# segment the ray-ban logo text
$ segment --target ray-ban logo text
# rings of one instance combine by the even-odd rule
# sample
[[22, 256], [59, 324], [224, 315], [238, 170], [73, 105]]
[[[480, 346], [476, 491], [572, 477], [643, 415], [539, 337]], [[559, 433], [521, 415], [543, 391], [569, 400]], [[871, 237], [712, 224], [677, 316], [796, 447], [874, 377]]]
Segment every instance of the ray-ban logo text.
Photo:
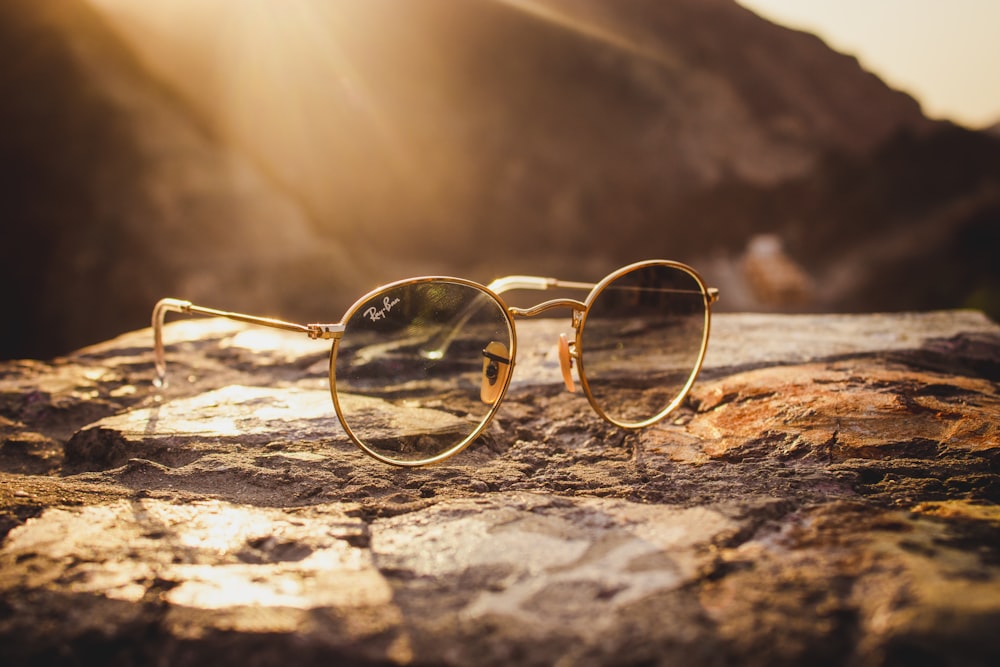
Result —
[[399, 298], [391, 299], [387, 296], [385, 296], [382, 301], [382, 307], [372, 306], [368, 307], [364, 312], [363, 315], [371, 321], [376, 322], [385, 318], [388, 313], [397, 305], [401, 302]]

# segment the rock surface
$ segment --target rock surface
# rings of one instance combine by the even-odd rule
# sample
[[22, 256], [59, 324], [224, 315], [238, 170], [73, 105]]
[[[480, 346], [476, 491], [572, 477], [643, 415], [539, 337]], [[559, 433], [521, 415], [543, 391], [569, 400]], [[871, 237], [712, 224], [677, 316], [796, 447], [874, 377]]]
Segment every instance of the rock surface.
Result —
[[0, 658], [2, 664], [594, 664], [781, 665], [998, 664], [1000, 616], [1000, 327], [969, 311], [867, 316], [717, 315], [704, 372], [686, 404], [665, 423], [630, 434], [599, 421], [581, 396], [563, 392], [554, 342], [568, 321], [520, 321], [518, 365], [508, 398], [484, 438], [447, 463], [416, 470], [393, 469], [366, 457], [346, 439], [330, 406], [325, 377], [327, 344], [215, 320], [177, 321], [166, 329], [173, 385], [161, 394], [151, 389], [150, 331], [135, 332], [51, 362], [4, 362], [0, 367]]

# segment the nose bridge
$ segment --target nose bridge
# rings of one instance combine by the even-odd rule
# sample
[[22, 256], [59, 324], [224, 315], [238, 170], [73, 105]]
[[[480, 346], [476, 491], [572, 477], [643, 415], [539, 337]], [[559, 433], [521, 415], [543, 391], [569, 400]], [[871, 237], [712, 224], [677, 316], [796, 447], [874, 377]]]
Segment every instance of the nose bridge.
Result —
[[529, 308], [524, 308], [510, 307], [509, 311], [512, 316], [527, 317], [533, 317], [550, 310], [558, 308], [570, 308], [573, 312], [573, 318], [575, 323], [579, 318], [579, 314], [583, 313], [586, 309], [586, 305], [578, 300], [562, 298], [546, 301]]
[[[544, 301], [530, 308], [522, 308], [510, 307], [509, 311], [512, 316], [532, 317], [557, 308], [567, 308], [571, 310], [572, 316], [572, 326], [578, 333], [587, 308], [586, 304], [577, 300], [565, 298]], [[576, 386], [573, 380], [571, 370], [574, 364], [573, 360], [576, 356], [575, 343], [570, 341], [565, 334], [559, 334], [558, 348], [560, 367], [566, 389], [571, 392], [576, 392]]]

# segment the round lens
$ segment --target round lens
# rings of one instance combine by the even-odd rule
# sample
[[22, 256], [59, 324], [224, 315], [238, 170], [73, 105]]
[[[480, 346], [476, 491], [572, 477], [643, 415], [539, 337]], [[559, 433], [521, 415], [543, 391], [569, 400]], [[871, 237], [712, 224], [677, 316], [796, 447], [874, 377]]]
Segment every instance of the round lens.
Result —
[[661, 262], [633, 266], [606, 279], [592, 293], [579, 333], [580, 375], [590, 400], [596, 410], [617, 425], [630, 428], [648, 425], [660, 419], [676, 407], [686, 394], [699, 370], [707, 343], [708, 314], [706, 290], [701, 280], [693, 271], [682, 265]]
[[382, 461], [402, 465], [415, 465], [445, 458], [462, 449], [484, 429], [507, 388], [515, 345], [512, 321], [503, 304], [480, 286], [451, 279], [428, 279], [389, 286], [360, 300], [348, 313], [343, 335], [335, 346], [331, 368], [331, 389], [343, 425], [359, 445]]

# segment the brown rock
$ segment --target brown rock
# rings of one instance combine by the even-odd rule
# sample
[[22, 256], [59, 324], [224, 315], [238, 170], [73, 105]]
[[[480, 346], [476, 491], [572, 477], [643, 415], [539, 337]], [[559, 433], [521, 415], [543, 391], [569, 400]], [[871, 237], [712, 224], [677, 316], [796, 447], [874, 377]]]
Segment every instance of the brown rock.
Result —
[[0, 529], [0, 659], [6, 664], [115, 662], [361, 664], [893, 664], [897, 663], [992, 664], [1000, 655], [1000, 533], [998, 451], [1000, 328], [975, 312], [864, 316], [717, 315], [705, 369], [687, 404], [665, 422], [632, 435], [605, 425], [578, 395], [563, 392], [554, 345], [562, 320], [520, 321], [516, 383], [482, 440], [444, 464], [411, 470], [387, 467], [361, 454], [340, 430], [325, 388], [325, 344], [208, 320], [173, 323], [167, 331], [172, 386], [164, 394], [153, 391], [148, 329], [49, 363], [8, 362], [0, 366]]

